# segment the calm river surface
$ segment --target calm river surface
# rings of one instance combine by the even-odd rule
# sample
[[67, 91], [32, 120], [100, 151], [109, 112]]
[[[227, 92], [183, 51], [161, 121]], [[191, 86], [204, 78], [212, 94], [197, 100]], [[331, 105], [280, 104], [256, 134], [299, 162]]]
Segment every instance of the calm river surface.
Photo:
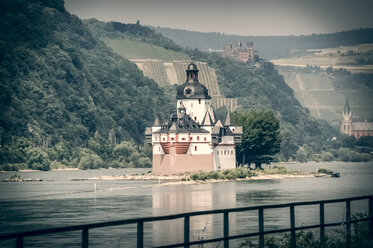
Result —
[[[334, 162], [332, 163], [313, 163], [285, 165], [288, 169], [314, 171], [318, 166], [342, 173], [340, 178], [306, 178], [210, 183], [193, 185], [177, 185], [159, 186], [157, 181], [117, 180], [73, 181], [73, 179], [96, 177], [104, 175], [118, 175], [138, 173], [146, 173], [150, 169], [110, 169], [79, 171], [23, 172], [8, 172], [0, 173], [0, 234], [45, 228], [98, 222], [131, 218], [163, 215], [204, 210], [273, 204], [341, 198], [373, 194], [373, 163], [350, 163]], [[90, 247], [134, 247], [136, 243], [136, 225], [90, 230]], [[145, 224], [145, 247], [154, 246], [183, 241], [183, 226], [181, 221], [174, 221], [149, 223]], [[222, 215], [191, 218], [191, 241], [222, 236]], [[81, 232], [70, 232], [61, 234], [40, 236], [25, 239], [25, 247], [80, 247]], [[230, 234], [239, 234], [249, 230], [254, 232], [258, 230], [256, 211], [230, 215]], [[289, 226], [289, 209], [264, 211], [265, 230]], [[296, 226], [318, 224], [318, 206], [296, 208]], [[326, 222], [344, 220], [344, 204], [332, 204], [325, 207]], [[1, 182], [8, 177], [17, 174], [24, 178], [41, 178], [43, 182]], [[367, 212], [367, 201], [352, 203], [352, 213]], [[14, 247], [14, 241], [0, 242], [0, 247]], [[222, 244], [215, 244], [211, 247], [222, 247]], [[93, 193], [94, 183], [97, 187], [97, 191]]]

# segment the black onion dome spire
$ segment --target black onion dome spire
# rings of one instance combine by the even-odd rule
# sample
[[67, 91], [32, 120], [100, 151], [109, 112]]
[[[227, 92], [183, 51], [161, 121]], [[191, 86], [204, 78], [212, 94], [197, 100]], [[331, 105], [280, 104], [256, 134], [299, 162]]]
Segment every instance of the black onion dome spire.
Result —
[[211, 98], [208, 93], [208, 89], [202, 84], [198, 81], [198, 75], [199, 69], [198, 71], [196, 64], [193, 63], [193, 62], [188, 65], [186, 72], [187, 76], [187, 78], [186, 82], [178, 87], [177, 91], [177, 95], [176, 99], [211, 99]]
[[349, 102], [347, 96], [346, 99], [344, 107], [344, 112], [343, 112], [346, 116], [346, 114], [350, 114], [351, 111], [350, 108]]

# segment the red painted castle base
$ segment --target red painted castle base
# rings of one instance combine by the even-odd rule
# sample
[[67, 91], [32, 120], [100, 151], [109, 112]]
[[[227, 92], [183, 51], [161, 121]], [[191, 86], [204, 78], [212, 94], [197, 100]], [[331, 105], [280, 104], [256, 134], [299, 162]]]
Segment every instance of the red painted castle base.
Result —
[[169, 154], [165, 154], [161, 155], [157, 154], [153, 154], [153, 174], [158, 175], [164, 175], [179, 174], [187, 172], [205, 171], [209, 171], [213, 170], [213, 158], [212, 154], [195, 155], [185, 154], [176, 154], [176, 148], [171, 145]]

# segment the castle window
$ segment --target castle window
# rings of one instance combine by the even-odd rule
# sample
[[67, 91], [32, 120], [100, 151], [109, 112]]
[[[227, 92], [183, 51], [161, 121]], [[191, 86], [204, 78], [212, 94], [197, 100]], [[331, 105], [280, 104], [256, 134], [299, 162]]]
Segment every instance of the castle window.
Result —
[[346, 125], [344, 125], [344, 130], [346, 130]]
[[200, 137], [198, 135], [197, 137], [197, 141], [199, 141]]
[[163, 138], [163, 141], [165, 141], [165, 138]]
[[185, 138], [182, 138], [183, 141], [185, 141]]
[[195, 151], [197, 151], [197, 146], [195, 146]]
[[231, 152], [231, 155], [233, 155], [233, 149]]
[[217, 151], [217, 155], [219, 155], [219, 151]]
[[201, 99], [198, 99], [199, 104], [201, 104]]
[[194, 117], [194, 120], [197, 121], [197, 117]]
[[171, 141], [174, 141], [174, 138], [171, 138]]
[[207, 141], [207, 139], [208, 138], [204, 137], [204, 141]]
[[224, 151], [224, 155], [226, 155], [226, 151]]
[[193, 139], [193, 137], [190, 137], [190, 141], [194, 140]]
[[186, 89], [185, 92], [185, 94], [190, 95], [192, 92], [192, 90], [190, 89]]

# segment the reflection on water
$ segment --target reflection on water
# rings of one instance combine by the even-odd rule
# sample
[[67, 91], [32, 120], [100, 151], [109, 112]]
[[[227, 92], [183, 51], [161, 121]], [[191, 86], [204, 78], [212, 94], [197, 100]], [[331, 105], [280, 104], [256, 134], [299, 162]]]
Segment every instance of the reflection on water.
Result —
[[[229, 183], [221, 183], [217, 184], [185, 185], [180, 185], [168, 191], [161, 187], [153, 187], [153, 215], [156, 216], [174, 213], [200, 211], [221, 208], [231, 208], [235, 207], [236, 199], [236, 189], [235, 184]], [[222, 232], [221, 225], [222, 215], [205, 215], [190, 218], [190, 226], [191, 234], [190, 239], [191, 241], [206, 239], [220, 236]], [[172, 243], [179, 243], [183, 242], [183, 231], [184, 233], [183, 219], [179, 219], [174, 221], [165, 221], [153, 223], [153, 245], [156, 246]], [[231, 228], [235, 228], [234, 223]]]
[[[289, 169], [300, 169], [314, 171], [318, 166], [342, 173], [340, 178], [308, 178], [214, 183], [191, 185], [177, 185], [159, 186], [157, 181], [137, 181], [133, 180], [111, 181], [71, 181], [78, 178], [96, 177], [102, 175], [119, 175], [133, 173], [146, 173], [148, 169], [144, 170], [110, 169], [106, 170], [35, 172], [16, 173], [24, 177], [44, 179], [44, 182], [14, 183], [0, 182], [0, 233], [7, 233], [53, 227], [149, 216], [164, 215], [205, 210], [285, 203], [291, 202], [320, 200], [373, 194], [372, 163], [313, 163], [289, 165]], [[92, 230], [90, 237], [90, 247], [133, 247], [136, 243], [136, 225]], [[145, 224], [145, 240], [146, 246], [160, 245], [172, 242], [183, 242], [183, 220], [174, 220]], [[223, 215], [191, 217], [191, 240], [205, 239], [223, 235]], [[27, 247], [67, 247], [79, 247], [81, 232], [73, 232], [26, 239]], [[258, 231], [257, 211], [230, 214], [230, 234], [240, 234], [247, 231]], [[265, 220], [264, 226], [266, 230], [283, 227], [289, 227], [289, 209], [278, 209], [276, 210], [266, 210], [264, 214]], [[296, 226], [318, 224], [318, 206], [306, 206], [296, 209]], [[326, 221], [339, 221], [345, 218], [344, 204], [332, 204], [325, 207]], [[353, 213], [367, 211], [367, 202], [362, 201], [351, 205]], [[0, 173], [0, 181], [15, 174], [14, 172]], [[8, 247], [9, 243], [0, 243], [0, 247]], [[98, 191], [94, 192], [93, 187], [96, 182]], [[107, 190], [113, 188], [120, 188], [120, 190]]]

